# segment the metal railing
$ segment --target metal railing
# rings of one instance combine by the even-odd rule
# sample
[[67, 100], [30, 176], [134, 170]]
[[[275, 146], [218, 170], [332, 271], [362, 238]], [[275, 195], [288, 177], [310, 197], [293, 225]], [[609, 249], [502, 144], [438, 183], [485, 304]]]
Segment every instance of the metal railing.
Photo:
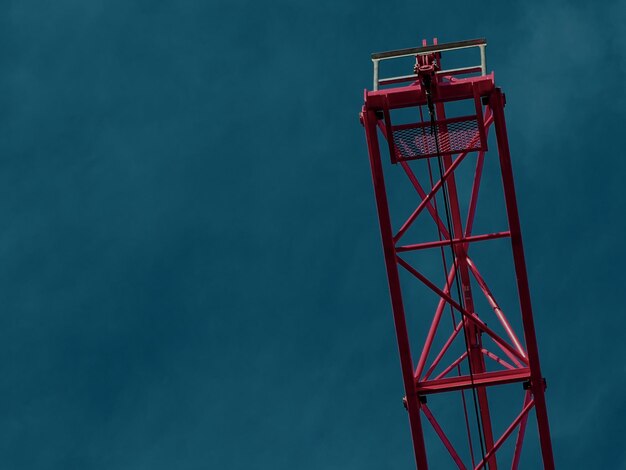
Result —
[[471, 48], [479, 48], [480, 52], [480, 65], [438, 71], [437, 74], [455, 75], [469, 73], [480, 72], [482, 76], [486, 75], [486, 52], [485, 50], [487, 43], [485, 39], [475, 39], [470, 40], [404, 49], [371, 54], [371, 58], [374, 66], [373, 89], [375, 91], [379, 89], [379, 85], [385, 85], [415, 80], [419, 77], [415, 74], [393, 77], [382, 79], [379, 78], [379, 63], [384, 60], [394, 59], [411, 56], [422, 55], [439, 52]]

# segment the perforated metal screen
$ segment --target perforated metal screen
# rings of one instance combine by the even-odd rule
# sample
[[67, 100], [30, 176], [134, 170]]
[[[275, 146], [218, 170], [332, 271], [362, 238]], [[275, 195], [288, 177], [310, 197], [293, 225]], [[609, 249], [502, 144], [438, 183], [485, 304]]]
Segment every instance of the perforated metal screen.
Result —
[[434, 131], [430, 123], [420, 123], [394, 126], [392, 132], [395, 151], [395, 157], [396, 161], [434, 156], [438, 153], [444, 155], [469, 151], [482, 150], [483, 144], [478, 129], [479, 124], [476, 116], [458, 118], [436, 122], [435, 127], [438, 135], [439, 147], [439, 153], [437, 149]]

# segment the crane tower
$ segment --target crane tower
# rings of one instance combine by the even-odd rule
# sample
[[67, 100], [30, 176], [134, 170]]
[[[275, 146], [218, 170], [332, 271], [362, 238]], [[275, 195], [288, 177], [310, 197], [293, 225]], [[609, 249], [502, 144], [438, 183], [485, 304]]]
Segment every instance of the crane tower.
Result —
[[[372, 54], [374, 69], [373, 90], [366, 90], [360, 118], [365, 130], [404, 387], [404, 405], [407, 409], [417, 469], [428, 469], [428, 449], [439, 441], [455, 466], [461, 469], [519, 468], [529, 417], [538, 424], [533, 433], [540, 443], [535, 462], [542, 462], [545, 469], [554, 469], [554, 464], [545, 398], [546, 382], [541, 372], [504, 114], [505, 94], [495, 84], [493, 72], [487, 74], [484, 38], [438, 45], [436, 38], [432, 45]], [[451, 57], [459, 53], [479, 56], [479, 65], [443, 69], [442, 54]], [[481, 184], [487, 167], [495, 168], [498, 194], [479, 201]], [[381, 67], [410, 59], [413, 73], [381, 79]], [[506, 306], [498, 302], [498, 289], [506, 290], [505, 273], [511, 276]], [[458, 421], [450, 410], [453, 398], [461, 410]], [[487, 206], [486, 216], [476, 217], [482, 202]], [[437, 400], [446, 405], [441, 413], [435, 411]], [[486, 282], [492, 272], [494, 289]], [[490, 216], [500, 208], [501, 217]], [[503, 225], [489, 228], [490, 222]], [[487, 152], [489, 144], [497, 151]]]

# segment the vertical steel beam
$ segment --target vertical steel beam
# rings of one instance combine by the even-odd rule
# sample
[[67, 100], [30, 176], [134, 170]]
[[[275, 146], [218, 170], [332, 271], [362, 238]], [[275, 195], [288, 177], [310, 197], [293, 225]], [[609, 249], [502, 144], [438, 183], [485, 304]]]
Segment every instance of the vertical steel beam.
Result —
[[526, 345], [531, 373], [531, 381], [530, 385], [535, 405], [542, 455], [545, 470], [554, 470], [554, 460], [549, 428], [545, 396], [545, 384], [541, 373], [529, 287], [516, 196], [504, 112], [504, 97], [500, 88], [496, 88], [490, 95], [490, 105], [493, 111], [497, 142], [507, 215], [511, 234], [511, 240], [516, 278]]
[[[462, 244], [453, 245], [453, 250], [461, 283], [461, 292], [465, 309], [471, 313], [475, 312], [466, 253], [465, 248]], [[469, 361], [473, 375], [486, 372], [486, 367], [482, 347], [481, 330], [474, 325], [468, 322], [466, 326], [466, 335], [469, 351]], [[488, 453], [493, 447], [494, 441], [486, 387], [477, 387], [476, 391], [485, 448]], [[456, 180], [454, 173], [446, 180], [450, 206], [450, 215], [453, 229], [452, 233], [456, 236], [462, 236], [463, 231]], [[444, 102], [437, 102], [436, 107], [437, 120], [442, 120], [446, 118]], [[451, 168], [453, 163], [451, 155], [444, 155], [443, 164], [446, 171]], [[489, 468], [493, 470], [498, 470], [495, 452], [488, 460]], [[446, 132], [444, 138], [448, 138]]]
[[396, 334], [398, 345], [410, 424], [415, 457], [418, 470], [428, 470], [424, 439], [420, 416], [420, 410], [421, 404], [416, 391], [413, 366], [407, 329], [398, 269], [393, 239], [393, 235], [386, 192], [378, 139], [377, 132], [377, 119], [375, 111], [364, 109], [362, 113], [363, 124], [365, 128], [378, 215], [391, 299]]

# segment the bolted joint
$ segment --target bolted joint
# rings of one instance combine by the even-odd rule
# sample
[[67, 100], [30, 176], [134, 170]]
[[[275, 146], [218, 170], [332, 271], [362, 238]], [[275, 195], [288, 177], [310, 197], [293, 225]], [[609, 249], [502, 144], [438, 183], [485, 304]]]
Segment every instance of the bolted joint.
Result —
[[[420, 403], [425, 404], [427, 403], [427, 397], [423, 395], [418, 395], [418, 400], [419, 398]], [[408, 401], [406, 396], [402, 398], [402, 403], [404, 408], [408, 411]]]
[[506, 94], [503, 92], [501, 87], [496, 87], [496, 90], [500, 93], [502, 102], [502, 107], [504, 108], [506, 105]]
[[[532, 384], [530, 380], [523, 382], [523, 388], [524, 390], [528, 390], [532, 388]], [[545, 378], [542, 378], [542, 382], [544, 390], [544, 392], [547, 388], [547, 382]]]

